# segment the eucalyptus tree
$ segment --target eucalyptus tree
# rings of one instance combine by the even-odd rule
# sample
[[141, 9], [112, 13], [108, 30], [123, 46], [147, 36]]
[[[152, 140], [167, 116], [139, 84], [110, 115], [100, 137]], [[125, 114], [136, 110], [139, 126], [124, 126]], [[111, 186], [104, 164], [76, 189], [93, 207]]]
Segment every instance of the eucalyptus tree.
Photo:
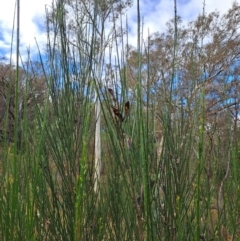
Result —
[[[105, 64], [112, 60], [107, 57], [106, 59], [106, 52], [110, 57], [114, 43], [114, 39], [116, 35], [116, 26], [120, 16], [132, 2], [131, 0], [122, 1], [118, 0], [108, 0], [100, 1], [94, 0], [88, 1], [82, 0], [80, 1], [66, 1], [67, 5], [69, 22], [69, 28], [72, 33], [72, 42], [86, 42], [90, 45], [88, 55], [91, 60], [89, 60], [89, 70], [90, 70], [88, 78], [93, 80], [96, 88], [95, 91], [95, 115], [96, 119], [95, 134], [95, 173], [94, 178], [95, 180], [94, 189], [97, 194], [99, 187], [101, 164], [101, 138], [100, 134], [101, 130], [101, 87], [104, 83], [104, 79], [105, 73], [104, 74]], [[91, 36], [88, 40], [83, 34], [84, 30], [87, 35]], [[75, 17], [71, 16], [73, 12]]]
[[[37, 105], [41, 106], [45, 103], [47, 89], [46, 91], [45, 77], [43, 73], [39, 69], [39, 63], [35, 62], [36, 63], [26, 64], [24, 68], [19, 67], [19, 93], [18, 120], [18, 141], [22, 142], [21, 141], [22, 124], [24, 120], [24, 116], [26, 113], [26, 120], [30, 123], [34, 121], [35, 114], [35, 106]], [[16, 67], [7, 63], [6, 59], [0, 63], [0, 130], [2, 134], [4, 134], [9, 141], [13, 141], [14, 129], [14, 123], [16, 118], [15, 111], [15, 105], [14, 101], [15, 97], [15, 85]], [[30, 124], [29, 127], [33, 127]]]
[[[239, 80], [239, 67], [240, 53], [239, 46], [240, 40], [239, 27], [240, 5], [235, 1], [227, 13], [221, 16], [217, 11], [207, 14], [201, 14], [194, 20], [189, 22], [187, 26], [183, 25], [180, 16], [178, 19], [178, 29], [177, 50], [175, 64], [175, 74], [171, 105], [174, 112], [184, 111], [186, 116], [191, 117], [195, 110], [201, 94], [201, 90], [204, 90], [205, 96], [205, 114], [206, 120], [212, 127], [216, 124], [221, 122], [222, 117], [227, 113], [234, 123], [239, 122], [240, 104], [239, 93], [240, 89]], [[169, 101], [170, 85], [172, 73], [172, 69], [173, 47], [174, 43], [173, 34], [175, 26], [173, 19], [167, 23], [167, 30], [163, 33], [156, 32], [149, 37], [146, 43], [145, 53], [142, 54], [142, 89], [147, 90], [147, 82], [151, 89], [151, 98], [157, 100], [159, 110], [163, 110], [166, 105]], [[128, 70], [127, 72], [129, 85], [132, 89], [136, 88], [137, 78], [137, 50], [130, 46], [127, 62]], [[156, 115], [160, 118], [160, 111]]]
[[[54, 162], [60, 179], [56, 184], [60, 194], [55, 199], [61, 198], [61, 202], [69, 204], [64, 209], [65, 220], [61, 225], [66, 225], [66, 235], [69, 236], [69, 240], [73, 240], [73, 233], [76, 240], [88, 239], [89, 232], [92, 232], [91, 225], [89, 225], [89, 220], [95, 221], [98, 212], [92, 212], [92, 210], [99, 207], [97, 201], [100, 197], [100, 193], [101, 151], [101, 109], [105, 96], [103, 95], [106, 75], [105, 70], [107, 62], [112, 61], [109, 57], [112, 53], [113, 46], [116, 35], [119, 20], [121, 15], [132, 2], [115, 0], [106, 1], [90, 0], [60, 0], [53, 4], [51, 8], [47, 8], [47, 17], [46, 21], [48, 41], [47, 48], [47, 60], [50, 68], [47, 71], [49, 88], [51, 97], [52, 122], [49, 126], [49, 132], [48, 136], [51, 141], [52, 151], [51, 162]], [[95, 148], [92, 148], [92, 141], [94, 137], [95, 130]], [[93, 118], [93, 107], [95, 107], [95, 114]], [[50, 144], [46, 149], [48, 153]], [[94, 232], [90, 235], [94, 237]], [[53, 211], [57, 208], [53, 207]]]
[[[240, 5], [235, 1], [227, 13], [222, 15], [217, 11], [208, 14], [202, 13], [194, 20], [184, 26], [180, 17], [168, 22], [166, 31], [162, 33], [157, 32], [151, 35], [145, 43], [144, 50], [141, 56], [141, 71], [143, 96], [142, 100], [143, 104], [154, 110], [155, 118], [155, 135], [158, 143], [158, 165], [160, 165], [161, 180], [166, 200], [165, 207], [171, 203], [173, 208], [175, 200], [182, 196], [194, 198], [190, 183], [198, 181], [193, 179], [196, 173], [202, 173], [197, 176], [206, 181], [199, 190], [199, 195], [218, 199], [218, 207], [223, 209], [223, 188], [229, 179], [233, 161], [232, 150], [234, 150], [236, 156], [239, 140], [239, 131], [237, 126], [239, 122], [240, 104], [239, 94], [240, 88], [239, 80], [240, 42], [239, 24], [240, 20]], [[129, 46], [125, 72], [127, 76], [128, 85], [134, 94], [138, 84], [138, 50], [133, 47]], [[174, 35], [177, 23], [177, 38], [176, 53], [173, 52], [175, 43]], [[169, 112], [172, 112], [172, 119], [170, 123], [166, 117]], [[186, 198], [180, 202], [187, 203], [192, 198]], [[199, 159], [202, 166], [193, 161]], [[161, 139], [160, 131], [164, 136], [165, 140]], [[170, 215], [173, 209], [167, 209]], [[238, 177], [232, 182], [237, 183]], [[214, 190], [214, 196], [209, 190]], [[169, 196], [169, 191], [175, 194]], [[170, 179], [173, 172], [174, 179]], [[173, 214], [171, 221], [175, 219]]]

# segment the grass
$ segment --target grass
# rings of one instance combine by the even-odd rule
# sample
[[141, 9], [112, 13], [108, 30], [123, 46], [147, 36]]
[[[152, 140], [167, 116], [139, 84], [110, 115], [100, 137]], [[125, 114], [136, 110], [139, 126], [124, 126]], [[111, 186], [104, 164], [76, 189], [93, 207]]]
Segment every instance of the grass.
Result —
[[[68, 31], [62, 5], [60, 3], [52, 8], [57, 14], [47, 18], [48, 38], [48, 66], [41, 62], [47, 84], [45, 105], [35, 104], [35, 118], [33, 123], [29, 124], [26, 111], [20, 123], [23, 131], [22, 146], [18, 152], [16, 143], [12, 146], [6, 141], [0, 144], [0, 240], [115, 240], [239, 240], [239, 202], [240, 198], [239, 179], [239, 143], [233, 141], [230, 128], [227, 137], [223, 140], [220, 132], [210, 136], [205, 127], [205, 95], [203, 90], [193, 101], [196, 107], [191, 115], [184, 118], [186, 110], [175, 108], [175, 116], [172, 116], [173, 90], [169, 92], [168, 100], [165, 106], [159, 106], [157, 100], [152, 101], [150, 85], [150, 68], [147, 76], [146, 93], [141, 89], [141, 54], [148, 53], [141, 41], [141, 24], [139, 19], [137, 86], [133, 97], [129, 96], [132, 89], [127, 80], [127, 73], [122, 73], [124, 60], [118, 56], [119, 67], [110, 86], [119, 105], [119, 112], [124, 113], [124, 104], [130, 98], [130, 113], [123, 123], [112, 111], [113, 96], [104, 84], [99, 82], [99, 76], [104, 76], [103, 63], [96, 60], [108, 61], [105, 55], [99, 58], [98, 45], [99, 38], [97, 24], [101, 20], [98, 12], [94, 12], [93, 18], [76, 11], [74, 17], [81, 30], [79, 36], [75, 36], [75, 45], [67, 41]], [[102, 153], [102, 167], [98, 193], [94, 192], [95, 174], [94, 140], [96, 119], [94, 109], [94, 93], [97, 93], [101, 101], [102, 120], [101, 127]], [[115, 39], [113, 35], [109, 47], [118, 41], [127, 42], [127, 38]], [[76, 79], [76, 90], [72, 86], [72, 77]], [[222, 148], [228, 143], [227, 153], [223, 153]], [[124, 57], [124, 49], [118, 48], [119, 53]], [[102, 52], [113, 54], [110, 48]], [[15, 141], [18, 126], [15, 122]], [[177, 34], [175, 34], [175, 48], [177, 48]], [[173, 80], [175, 67], [173, 54]], [[160, 131], [162, 135], [155, 136]], [[224, 192], [220, 193], [222, 185]]]

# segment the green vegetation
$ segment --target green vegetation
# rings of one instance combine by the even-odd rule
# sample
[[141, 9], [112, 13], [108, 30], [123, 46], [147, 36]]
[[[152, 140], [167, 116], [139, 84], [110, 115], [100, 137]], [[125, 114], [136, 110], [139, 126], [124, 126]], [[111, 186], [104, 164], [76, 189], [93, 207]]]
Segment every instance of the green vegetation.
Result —
[[34, 62], [30, 59], [20, 66], [2, 59], [0, 68], [0, 241], [31, 240], [47, 241], [114, 240], [146, 241], [151, 240], [240, 240], [240, 166], [240, 113], [239, 86], [240, 35], [238, 31], [240, 20], [240, 7], [236, 2], [225, 16], [221, 16], [216, 12], [208, 14], [203, 13], [186, 27], [181, 25], [181, 19], [177, 16], [167, 23], [166, 33], [155, 33], [143, 42], [141, 17], [138, 7], [138, 34], [137, 49], [128, 44], [128, 27], [123, 14], [133, 2], [129, 1], [60, 0], [46, 12], [47, 51], [39, 49], [39, 62]]

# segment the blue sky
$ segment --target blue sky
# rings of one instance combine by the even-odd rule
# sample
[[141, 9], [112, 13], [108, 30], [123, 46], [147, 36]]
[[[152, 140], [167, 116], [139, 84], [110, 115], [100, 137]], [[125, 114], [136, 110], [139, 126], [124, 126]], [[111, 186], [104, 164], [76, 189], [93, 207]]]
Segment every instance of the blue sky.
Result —
[[[20, 40], [21, 52], [23, 59], [27, 60], [27, 49], [30, 48], [31, 54], [37, 54], [35, 37], [40, 47], [44, 47], [46, 42], [46, 35], [44, 29], [45, 11], [45, 7], [51, 5], [52, 0], [21, 0], [20, 10], [21, 9], [20, 23], [21, 25], [20, 30], [21, 36]], [[147, 37], [148, 32], [153, 33], [157, 31], [162, 32], [166, 29], [166, 22], [174, 17], [174, 0], [140, 0], [141, 14], [144, 20], [144, 37]], [[2, 0], [0, 3], [0, 57], [9, 57], [11, 45], [15, 0]], [[200, 12], [201, 14], [203, 7], [203, 0], [177, 0], [178, 8], [178, 13], [182, 18], [184, 24], [191, 20], [195, 19]], [[216, 9], [222, 13], [225, 13], [232, 5], [233, 0], [205, 0], [205, 11], [208, 13]], [[128, 12], [128, 21], [131, 31], [129, 38], [130, 44], [135, 45], [137, 41], [136, 38], [137, 33], [136, 16], [136, 0], [134, 0], [133, 7]], [[15, 41], [12, 48], [15, 54]], [[236, 1], [240, 3], [240, 0]]]

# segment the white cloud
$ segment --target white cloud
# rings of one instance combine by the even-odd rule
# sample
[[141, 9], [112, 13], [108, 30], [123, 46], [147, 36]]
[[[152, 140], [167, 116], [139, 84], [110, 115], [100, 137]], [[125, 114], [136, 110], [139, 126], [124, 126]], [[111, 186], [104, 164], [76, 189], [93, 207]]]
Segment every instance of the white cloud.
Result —
[[[51, 0], [40, 0], [36, 1], [30, 0], [21, 0], [20, 3], [20, 40], [21, 52], [23, 58], [26, 59], [27, 57], [27, 48], [31, 48], [31, 53], [37, 53], [35, 37], [42, 47], [46, 41], [46, 36], [45, 32], [38, 28], [39, 23], [44, 23], [45, 13], [45, 8], [46, 4], [51, 4]], [[13, 40], [13, 55], [15, 54], [16, 40], [16, 21], [13, 23], [14, 16], [15, 0], [9, 0], [7, 1], [1, 1], [0, 4], [0, 56], [9, 57], [12, 40], [12, 31], [14, 27], [14, 31], [15, 29]], [[15, 15], [15, 21], [16, 17]]]
[[[174, 0], [142, 0], [140, 5], [141, 9], [141, 16], [144, 20], [144, 38], [148, 37], [148, 32], [152, 33], [157, 32], [164, 32], [166, 28], [166, 24], [169, 20], [174, 18]], [[195, 19], [199, 14], [203, 13], [203, 1], [197, 0], [178, 0], [177, 7], [177, 14], [181, 16], [183, 24], [187, 24], [187, 22]], [[233, 1], [227, 0], [223, 1], [219, 0], [205, 0], [205, 5], [204, 9], [205, 13], [209, 13], [213, 11], [218, 10], [222, 14], [227, 12], [231, 8]], [[134, 1], [134, 5], [129, 11], [130, 16], [129, 19], [130, 28], [134, 30], [129, 39], [129, 43], [136, 46], [137, 24], [136, 20], [137, 16], [136, 5], [136, 1]], [[240, 3], [240, 0], [235, 1]]]
[[[45, 16], [45, 5], [51, 5], [52, 0], [21, 0], [20, 3], [21, 4], [20, 9], [21, 13], [20, 16], [21, 48], [21, 52], [27, 59], [26, 48], [30, 47], [32, 55], [37, 52], [35, 37], [42, 48], [46, 42], [46, 34], [40, 25], [44, 26]], [[174, 0], [141, 0], [141, 16], [144, 22], [144, 36], [146, 39], [148, 32], [153, 33], [157, 31], [162, 32], [166, 29], [166, 22], [174, 17]], [[13, 0], [0, 1], [0, 56], [5, 55], [9, 55], [11, 44], [15, 1]], [[187, 21], [192, 20], [200, 13], [203, 11], [203, 1], [197, 0], [178, 0], [178, 9], [177, 7], [178, 15], [182, 16], [183, 23], [187, 23]], [[136, 0], [134, 0], [133, 7], [128, 12], [128, 22], [131, 32], [129, 35], [129, 43], [136, 46], [137, 40], [136, 41], [137, 31], [137, 15]], [[223, 13], [225, 13], [232, 5], [232, 1], [226, 0], [205, 0], [205, 11], [208, 13], [216, 9]], [[15, 47], [16, 38], [14, 35], [14, 40], [13, 47]], [[236, 1], [240, 3], [240, 0]], [[15, 25], [15, 31], [16, 29], [16, 23]]]

